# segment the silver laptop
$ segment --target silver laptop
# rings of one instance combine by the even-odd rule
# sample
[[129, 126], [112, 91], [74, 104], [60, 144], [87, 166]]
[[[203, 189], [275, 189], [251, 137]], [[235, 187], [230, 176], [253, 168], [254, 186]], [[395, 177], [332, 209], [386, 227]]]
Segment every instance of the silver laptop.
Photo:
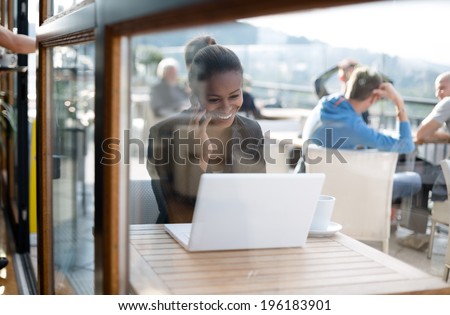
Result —
[[231, 174], [203, 174], [200, 181], [195, 209], [192, 224], [165, 224], [165, 230], [188, 251], [199, 251], [289, 247], [300, 247], [305, 244], [314, 212], [325, 178], [325, 174], [293, 174], [269, 173], [263, 174], [245, 173]]

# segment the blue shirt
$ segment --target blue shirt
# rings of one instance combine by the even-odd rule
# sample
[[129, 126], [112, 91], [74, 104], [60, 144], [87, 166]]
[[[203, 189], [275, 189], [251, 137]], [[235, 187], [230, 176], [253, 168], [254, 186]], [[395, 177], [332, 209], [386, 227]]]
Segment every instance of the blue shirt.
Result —
[[403, 153], [409, 153], [413, 151], [415, 147], [412, 137], [410, 123], [406, 121], [399, 122], [399, 138], [394, 137], [381, 133], [370, 127], [365, 123], [361, 115], [357, 113], [348, 101], [339, 94], [333, 94], [322, 98], [318, 106], [321, 106], [320, 111], [320, 118], [315, 127], [310, 137], [310, 141], [318, 145], [336, 149], [346, 149], [375, 148], [383, 151], [387, 151]]

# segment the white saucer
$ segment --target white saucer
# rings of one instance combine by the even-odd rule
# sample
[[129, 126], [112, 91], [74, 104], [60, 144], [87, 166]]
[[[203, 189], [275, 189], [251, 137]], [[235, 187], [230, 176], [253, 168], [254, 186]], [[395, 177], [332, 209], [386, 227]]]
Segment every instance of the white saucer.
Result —
[[334, 235], [336, 233], [342, 229], [342, 225], [339, 224], [331, 221], [327, 229], [325, 230], [310, 230], [308, 235], [311, 237], [325, 237]]

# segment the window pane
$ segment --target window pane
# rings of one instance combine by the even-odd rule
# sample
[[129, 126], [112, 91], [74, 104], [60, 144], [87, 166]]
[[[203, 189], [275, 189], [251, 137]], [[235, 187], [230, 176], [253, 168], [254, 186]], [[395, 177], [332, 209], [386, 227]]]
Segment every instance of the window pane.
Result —
[[[161, 146], [160, 153], [175, 159], [181, 157], [167, 148], [176, 142], [174, 127], [180, 121], [172, 118], [191, 104], [174, 101], [174, 90], [166, 87], [166, 101], [158, 104], [156, 88], [164, 81], [160, 65], [175, 64], [178, 76], [171, 85], [188, 92], [188, 73], [184, 55], [186, 44], [198, 35], [210, 35], [220, 44], [229, 48], [237, 54], [244, 68], [243, 88], [252, 92], [259, 114], [243, 111], [242, 115], [257, 119], [265, 137], [288, 145], [264, 156], [268, 173], [270, 168], [276, 171], [293, 172], [299, 160], [302, 141], [310, 139], [302, 136], [306, 122], [314, 108], [320, 109], [322, 97], [316, 89], [315, 80], [321, 77], [328, 93], [343, 94], [346, 84], [339, 67], [343, 60], [356, 60], [357, 65], [363, 65], [380, 73], [383, 81], [392, 81], [395, 88], [404, 99], [413, 132], [437, 102], [434, 95], [434, 81], [437, 75], [448, 68], [448, 46], [442, 47], [432, 28], [424, 32], [428, 35], [420, 39], [421, 32], [404, 31], [427, 25], [437, 27], [435, 23], [417, 24], [417, 20], [424, 18], [424, 9], [444, 29], [445, 18], [436, 19], [443, 2], [431, 6], [426, 1], [402, 2], [393, 6], [390, 1], [353, 6], [348, 6], [247, 19], [221, 24], [179, 29], [174, 31], [132, 37], [131, 79], [130, 80], [131, 101], [130, 142], [130, 201], [131, 249], [155, 249], [154, 244], [143, 238], [144, 230], [151, 234], [152, 227], [135, 225], [141, 224], [167, 222], [174, 223], [189, 222], [190, 218], [171, 216], [171, 211], [183, 209], [168, 205], [183, 201], [195, 203], [195, 190], [190, 187], [192, 177], [177, 182], [175, 169], [181, 166], [176, 161], [166, 168], [148, 167], [163, 156], [154, 153], [152, 163], [147, 160], [149, 147]], [[386, 98], [371, 105], [367, 125], [375, 135], [397, 141], [400, 131], [395, 104]], [[413, 208], [422, 212], [421, 217], [428, 217], [428, 192], [423, 188], [419, 193], [420, 180], [419, 173], [407, 179], [407, 188], [401, 194], [392, 193], [393, 209], [402, 198], [411, 204], [411, 197], [415, 198]], [[446, 144], [419, 146], [419, 157], [439, 168], [438, 162], [427, 159], [433, 156], [443, 159], [449, 150]], [[159, 192], [151, 182], [164, 178], [169, 185], [161, 189], [173, 190], [166, 201], [169, 216], [158, 222], [161, 207], [158, 201]], [[399, 170], [414, 170], [414, 153], [402, 151], [397, 164]], [[365, 185], [378, 176], [361, 170], [357, 175]], [[421, 52], [413, 46], [418, 40], [427, 40], [426, 50]], [[194, 194], [185, 196], [175, 191], [180, 183], [188, 191]], [[368, 164], [371, 160], [371, 154], [362, 151], [361, 162]], [[391, 23], [397, 16], [402, 16], [402, 29]], [[346, 166], [342, 161], [325, 162], [326, 166]], [[334, 25], [337, 20], [350, 23], [343, 28]], [[382, 150], [398, 153], [399, 149], [395, 145]], [[130, 269], [132, 286], [141, 274], [136, 277]], [[340, 219], [336, 222], [350, 226], [354, 224]], [[373, 144], [366, 142], [360, 146], [373, 148]], [[371, 198], [375, 190], [366, 188]], [[320, 30], [324, 34], [320, 37], [313, 33]], [[426, 220], [422, 221], [420, 227], [426, 229]], [[344, 21], [341, 16], [355, 17]], [[380, 16], [387, 18], [380, 25]], [[332, 195], [340, 193], [336, 190], [328, 193]], [[151, 142], [162, 138], [168, 141]], [[155, 126], [153, 135], [148, 131]], [[342, 29], [352, 30], [343, 34]], [[358, 142], [352, 149], [360, 147]], [[405, 207], [403, 214], [410, 210]], [[388, 228], [384, 219], [383, 227]], [[372, 167], [376, 171], [382, 167]]]
[[94, 294], [94, 240], [92, 230], [94, 223], [94, 200], [93, 196], [94, 178], [94, 68], [94, 44], [55, 47], [52, 51], [53, 55], [53, 66], [52, 79], [53, 99], [52, 110], [54, 114], [53, 129], [54, 153], [53, 210], [54, 234], [55, 286], [57, 294]]
[[[56, 15], [69, 9], [80, 3], [84, 2], [85, 0], [53, 0], [53, 10], [52, 14], [55, 15]], [[85, 1], [87, 2], [91, 2], [93, 1]]]

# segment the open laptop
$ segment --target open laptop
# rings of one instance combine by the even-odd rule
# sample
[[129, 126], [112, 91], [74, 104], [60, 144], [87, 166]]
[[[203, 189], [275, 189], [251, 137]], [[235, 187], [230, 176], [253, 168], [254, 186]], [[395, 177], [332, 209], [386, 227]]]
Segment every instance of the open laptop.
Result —
[[200, 182], [192, 224], [165, 224], [165, 230], [188, 251], [199, 251], [289, 247], [300, 247], [305, 244], [314, 212], [325, 178], [325, 174], [296, 174], [268, 173], [262, 174], [246, 173], [203, 174]]

